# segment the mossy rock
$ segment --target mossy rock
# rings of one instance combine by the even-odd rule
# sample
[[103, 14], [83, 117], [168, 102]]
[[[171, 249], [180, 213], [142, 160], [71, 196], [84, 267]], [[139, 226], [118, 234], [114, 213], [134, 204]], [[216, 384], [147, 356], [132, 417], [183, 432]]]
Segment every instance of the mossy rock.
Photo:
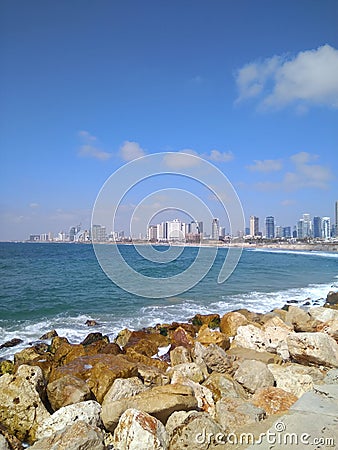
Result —
[[5, 360], [0, 362], [0, 375], [2, 375], [6, 373], [11, 374], [13, 374], [15, 370], [15, 368], [14, 363], [8, 360]]

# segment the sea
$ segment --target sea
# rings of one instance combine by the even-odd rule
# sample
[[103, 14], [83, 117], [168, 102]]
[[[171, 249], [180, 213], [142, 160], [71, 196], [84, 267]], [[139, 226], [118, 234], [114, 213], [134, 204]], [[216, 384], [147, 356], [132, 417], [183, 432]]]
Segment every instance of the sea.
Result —
[[[23, 339], [17, 347], [0, 349], [0, 358], [11, 358], [15, 352], [38, 341], [43, 334], [53, 329], [61, 336], [65, 336], [73, 343], [81, 342], [89, 332], [99, 331], [113, 339], [124, 328], [139, 329], [161, 323], [187, 321], [197, 314], [217, 313], [221, 315], [232, 310], [243, 308], [259, 312], [265, 312], [289, 304], [312, 306], [323, 304], [329, 291], [338, 289], [338, 253], [258, 249], [244, 249], [236, 269], [224, 283], [218, 283], [218, 275], [228, 251], [226, 248], [219, 248], [213, 265], [205, 277], [192, 288], [173, 297], [153, 298], [143, 297], [127, 292], [116, 285], [103, 271], [90, 244], [54, 243], [0, 243], [1, 286], [0, 291], [0, 345], [14, 338]], [[152, 277], [169, 276], [190, 265], [196, 256], [197, 248], [186, 246], [177, 259], [163, 266], [149, 261]], [[133, 245], [121, 245], [121, 252], [126, 262], [130, 262], [135, 270], [146, 271], [148, 264]], [[98, 324], [92, 328], [86, 325], [86, 320], [95, 320]], [[210, 252], [211, 248], [201, 247], [200, 252]]]

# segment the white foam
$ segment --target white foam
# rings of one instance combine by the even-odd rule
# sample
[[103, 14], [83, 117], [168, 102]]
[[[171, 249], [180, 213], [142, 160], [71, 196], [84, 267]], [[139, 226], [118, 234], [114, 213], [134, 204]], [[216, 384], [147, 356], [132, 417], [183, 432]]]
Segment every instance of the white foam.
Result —
[[336, 252], [329, 252], [310, 250], [299, 250], [283, 249], [263, 248], [253, 248], [251, 249], [245, 249], [245, 251], [263, 252], [265, 253], [286, 254], [304, 255], [317, 256], [329, 258], [338, 258], [338, 253]]

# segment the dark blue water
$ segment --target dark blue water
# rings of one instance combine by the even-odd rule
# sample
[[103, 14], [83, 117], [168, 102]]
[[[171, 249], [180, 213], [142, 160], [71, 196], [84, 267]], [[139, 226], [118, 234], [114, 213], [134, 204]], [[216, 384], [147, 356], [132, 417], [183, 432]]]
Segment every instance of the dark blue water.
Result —
[[[134, 328], [176, 320], [187, 320], [195, 314], [214, 312], [222, 314], [230, 310], [243, 307], [258, 311], [267, 311], [281, 306], [291, 299], [301, 302], [308, 298], [312, 301], [326, 297], [327, 293], [338, 281], [338, 254], [330, 253], [244, 250], [237, 268], [224, 284], [217, 284], [217, 278], [227, 252], [225, 248], [219, 249], [213, 267], [202, 281], [188, 291], [174, 297], [156, 299], [140, 297], [126, 292], [115, 285], [105, 274], [98, 263], [91, 245], [69, 244], [44, 244], [0, 243], [1, 258], [0, 319], [0, 343], [15, 337], [24, 339], [24, 345], [55, 327], [60, 335], [65, 335], [75, 342], [83, 338], [90, 330], [84, 324], [87, 319], [96, 319], [100, 324], [96, 329], [112, 336], [125, 327]], [[195, 258], [197, 249], [192, 247], [185, 248], [180, 257], [168, 264], [162, 265], [147, 261], [136, 252], [133, 246], [120, 246], [121, 253], [133, 268], [146, 276], [159, 277], [171, 276], [185, 270]], [[14, 350], [0, 350], [0, 357], [9, 354]], [[201, 252], [207, 252], [212, 250], [204, 247]]]

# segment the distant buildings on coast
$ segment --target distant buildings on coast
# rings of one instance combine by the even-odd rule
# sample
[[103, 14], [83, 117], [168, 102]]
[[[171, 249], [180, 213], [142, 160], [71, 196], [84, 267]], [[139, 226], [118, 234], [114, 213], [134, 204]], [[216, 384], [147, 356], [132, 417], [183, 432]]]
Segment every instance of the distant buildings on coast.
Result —
[[95, 224], [89, 230], [81, 228], [81, 224], [71, 227], [68, 233], [62, 231], [54, 235], [50, 232], [41, 234], [30, 234], [28, 242], [68, 242], [72, 243], [107, 242], [128, 242], [136, 240], [163, 243], [197, 243], [208, 240], [229, 242], [235, 240], [253, 241], [258, 240], [276, 241], [280, 240], [294, 242], [298, 241], [307, 242], [319, 240], [329, 241], [338, 239], [338, 201], [335, 201], [335, 208], [334, 221], [328, 216], [321, 217], [317, 216], [311, 217], [309, 213], [304, 213], [293, 227], [278, 225], [274, 216], [267, 216], [263, 223], [263, 229], [260, 228], [260, 218], [253, 215], [249, 217], [249, 227], [234, 234], [227, 233], [226, 228], [221, 226], [219, 218], [213, 218], [210, 224], [211, 233], [209, 234], [205, 231], [203, 221], [193, 221], [187, 223], [177, 219], [149, 225], [145, 235], [131, 236], [126, 235], [124, 231], [112, 231], [108, 234], [105, 225]]

